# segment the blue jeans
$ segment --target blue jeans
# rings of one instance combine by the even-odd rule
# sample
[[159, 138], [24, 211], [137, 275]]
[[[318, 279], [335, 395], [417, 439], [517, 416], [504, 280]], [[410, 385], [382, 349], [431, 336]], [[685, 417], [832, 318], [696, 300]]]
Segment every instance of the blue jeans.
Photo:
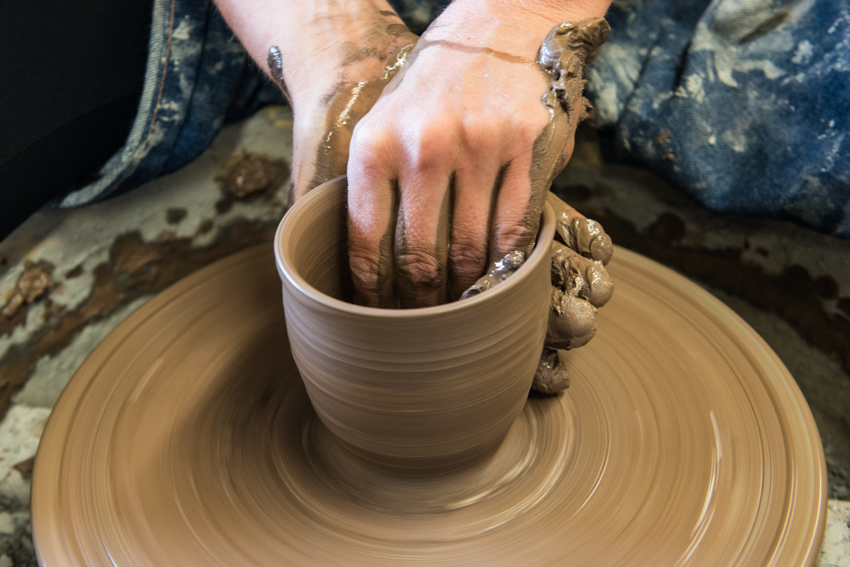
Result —
[[[607, 17], [614, 31], [587, 71], [587, 95], [597, 111], [596, 126], [612, 135], [614, 142], [606, 152], [611, 160], [638, 164], [651, 169], [710, 208], [722, 212], [795, 221], [831, 235], [850, 239], [850, 136], [850, 31], [850, 0], [616, 0]], [[186, 165], [203, 152], [225, 122], [245, 118], [265, 104], [283, 102], [282, 96], [252, 63], [215, 8], [206, 0], [155, 0], [145, 86], [136, 121], [124, 147], [101, 170], [99, 180], [62, 198], [60, 207], [80, 206], [118, 194]], [[396, 0], [392, 2], [414, 31], [420, 32], [448, 0]]]

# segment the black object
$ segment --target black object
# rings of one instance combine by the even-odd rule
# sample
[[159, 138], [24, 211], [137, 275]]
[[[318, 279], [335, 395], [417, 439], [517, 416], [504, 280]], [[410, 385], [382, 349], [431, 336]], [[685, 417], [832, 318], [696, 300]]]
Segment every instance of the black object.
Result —
[[70, 3], [57, 0], [38, 0], [34, 2], [0, 2], [0, 239], [4, 238], [31, 214], [51, 199], [86, 184], [99, 169], [123, 143], [134, 119], [143, 84], [152, 11], [152, 0], [90, 0]]

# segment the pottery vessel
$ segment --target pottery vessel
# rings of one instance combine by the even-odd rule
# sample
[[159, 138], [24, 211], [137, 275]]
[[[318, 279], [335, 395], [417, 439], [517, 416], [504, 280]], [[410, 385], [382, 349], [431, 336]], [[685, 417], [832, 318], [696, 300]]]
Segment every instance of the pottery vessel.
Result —
[[408, 471], [436, 471], [458, 468], [482, 458], [497, 447], [524, 406], [543, 345], [546, 329], [550, 272], [549, 246], [554, 234], [555, 216], [547, 204], [536, 247], [524, 266], [499, 286], [472, 298], [435, 307], [412, 309], [381, 309], [353, 305], [347, 251], [346, 179], [342, 177], [317, 187], [295, 204], [282, 220], [275, 237], [275, 258], [282, 285], [290, 347], [313, 406], [324, 425], [348, 448], [360, 456], [382, 466]]

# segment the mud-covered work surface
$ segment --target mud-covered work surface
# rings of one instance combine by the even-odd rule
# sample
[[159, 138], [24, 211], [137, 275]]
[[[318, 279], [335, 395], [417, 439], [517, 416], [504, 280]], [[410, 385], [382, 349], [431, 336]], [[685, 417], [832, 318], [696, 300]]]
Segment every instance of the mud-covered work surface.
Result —
[[[291, 157], [291, 116], [281, 109], [272, 109], [224, 130], [210, 150], [186, 169], [105, 204], [74, 211], [40, 213], [0, 245], [0, 435], [0, 565], [34, 565], [29, 516], [30, 467], [44, 423], [61, 390], [84, 359], [118, 323], [174, 281], [233, 251], [269, 239], [285, 209], [288, 183], [238, 196], [228, 188], [225, 165], [246, 154], [284, 165]], [[601, 223], [616, 242], [669, 265], [708, 288], [749, 322], [780, 356], [805, 393], [824, 441], [831, 499], [850, 500], [850, 429], [844, 408], [850, 407], [850, 371], [842, 356], [850, 350], [842, 341], [850, 337], [850, 244], [783, 223], [744, 221], [716, 215], [694, 204], [653, 177], [633, 169], [607, 166], [600, 161], [595, 138], [583, 136], [568, 170], [557, 181], [560, 196]], [[821, 566], [846, 565], [850, 550], [847, 502], [832, 500]], [[28, 269], [39, 270], [22, 280]]]

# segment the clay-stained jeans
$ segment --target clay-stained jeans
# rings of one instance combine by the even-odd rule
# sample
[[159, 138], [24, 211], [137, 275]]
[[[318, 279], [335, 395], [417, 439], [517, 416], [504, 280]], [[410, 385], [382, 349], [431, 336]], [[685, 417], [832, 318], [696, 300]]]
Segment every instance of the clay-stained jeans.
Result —
[[[753, 216], [792, 220], [835, 236], [850, 237], [850, 0], [616, 0], [607, 17], [614, 30], [587, 71], [587, 94], [597, 111], [596, 126], [608, 134], [607, 159], [644, 165], [714, 210]], [[252, 63], [215, 8], [207, 0], [155, 0], [145, 85], [136, 121], [124, 147], [102, 168], [98, 181], [63, 198], [59, 206], [78, 206], [119, 194], [189, 163], [208, 146], [224, 122], [245, 118], [265, 104], [283, 102], [282, 96]], [[414, 31], [421, 32], [448, 0], [396, 0], [391, 2]]]

